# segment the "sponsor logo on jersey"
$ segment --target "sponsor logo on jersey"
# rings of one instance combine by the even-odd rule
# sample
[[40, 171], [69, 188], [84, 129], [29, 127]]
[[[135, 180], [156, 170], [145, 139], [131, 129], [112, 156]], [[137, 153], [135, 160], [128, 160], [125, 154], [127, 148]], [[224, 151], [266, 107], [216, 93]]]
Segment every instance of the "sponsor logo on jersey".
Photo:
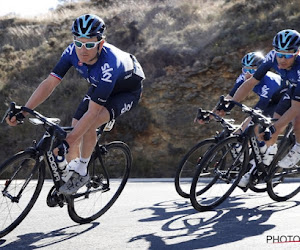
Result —
[[99, 82], [96, 78], [95, 76], [91, 76], [90, 79], [91, 79], [95, 82], [98, 83]]
[[71, 55], [74, 49], [75, 44], [74, 46], [74, 44], [70, 44], [65, 50], [62, 55], [62, 56], [68, 53], [70, 55]]
[[245, 80], [245, 76], [246, 75], [242, 74], [237, 78], [236, 83], [240, 83], [238, 82], [242, 81], [244, 82]]
[[76, 68], [76, 72], [77, 70], [82, 76], [84, 73], [81, 69], [76, 67], [75, 70]]
[[299, 83], [300, 81], [300, 70], [297, 70], [298, 77], [297, 81], [298, 80]]
[[266, 56], [263, 62], [264, 63], [270, 61], [274, 62], [276, 56], [276, 52], [277, 51], [273, 50], [269, 52]]
[[264, 85], [261, 90], [262, 90], [261, 97], [268, 98], [268, 92], [270, 88], [267, 87], [267, 85]]
[[107, 82], [111, 83], [112, 82], [111, 77], [112, 79], [112, 74], [109, 72], [113, 71], [113, 67], [112, 69], [108, 63], [105, 63], [101, 68], [102, 72], [102, 76], [101, 80]]
[[133, 101], [129, 104], [127, 104], [125, 103], [123, 108], [121, 110], [121, 114], [122, 114], [128, 111], [132, 108], [133, 102]]
[[87, 95], [83, 98], [83, 101], [90, 100], [91, 100], [91, 97]]
[[290, 96], [286, 93], [285, 92], [283, 99], [281, 100], [289, 100], [290, 98]]
[[100, 98], [96, 99], [101, 102], [105, 102], [108, 101]]

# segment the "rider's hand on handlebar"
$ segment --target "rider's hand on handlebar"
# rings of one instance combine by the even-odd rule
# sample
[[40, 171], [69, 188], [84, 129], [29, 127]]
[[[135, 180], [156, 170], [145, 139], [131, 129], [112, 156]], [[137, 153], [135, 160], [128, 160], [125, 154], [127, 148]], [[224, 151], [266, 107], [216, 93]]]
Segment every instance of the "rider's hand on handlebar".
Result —
[[202, 125], [206, 123], [208, 122], [201, 119], [197, 119], [197, 116], [194, 120], [195, 124], [197, 122]]
[[57, 147], [58, 149], [58, 154], [59, 156], [63, 156], [67, 154], [68, 153], [69, 145], [66, 140], [63, 140], [61, 144]]
[[214, 112], [218, 115], [223, 117], [224, 116], [231, 111], [231, 110], [235, 105], [235, 104], [231, 102], [230, 103], [231, 99], [228, 99], [223, 96], [220, 96], [219, 102], [217, 103], [216, 107], [215, 107], [213, 112]]
[[274, 125], [271, 126], [267, 128], [261, 133], [260, 134], [259, 138], [265, 141], [268, 141], [272, 139], [272, 135], [276, 132], [276, 129]]
[[215, 113], [220, 116], [223, 117], [227, 114], [226, 113], [224, 110], [217, 110], [213, 113]]
[[5, 119], [8, 125], [13, 126], [15, 126], [19, 124], [23, 124], [25, 117], [22, 113], [18, 112], [20, 113], [18, 113], [14, 115], [9, 113]]
[[202, 124], [209, 123], [210, 119], [214, 118], [210, 116], [212, 115], [208, 115], [210, 114], [206, 112], [208, 111], [205, 111], [200, 108], [199, 110], [198, 108], [198, 112], [197, 115], [194, 120], [195, 124], [197, 122], [202, 125]]

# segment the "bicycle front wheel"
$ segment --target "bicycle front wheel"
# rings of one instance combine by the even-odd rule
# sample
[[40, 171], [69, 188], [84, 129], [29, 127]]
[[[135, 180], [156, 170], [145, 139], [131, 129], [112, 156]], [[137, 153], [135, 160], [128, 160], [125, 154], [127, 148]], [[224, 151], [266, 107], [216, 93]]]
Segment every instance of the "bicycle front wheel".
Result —
[[124, 142], [112, 142], [108, 144], [100, 146], [100, 148], [93, 153], [88, 167], [91, 178], [88, 184], [80, 189], [76, 194], [72, 195], [68, 201], [68, 211], [71, 218], [74, 221], [81, 224], [90, 222], [98, 218], [102, 215], [112, 206], [119, 196], [124, 188], [129, 176], [132, 162], [132, 156], [129, 148]]
[[0, 238], [4, 236], [10, 232], [21, 223], [21, 222], [27, 215], [35, 203], [39, 195], [44, 182], [45, 170], [44, 163], [39, 163], [36, 158], [35, 152], [30, 150], [18, 153], [9, 159], [0, 166], [0, 189], [1, 193], [0, 200]]
[[203, 211], [210, 210], [221, 204], [232, 192], [237, 185], [244, 171], [249, 160], [248, 147], [245, 143], [238, 154], [233, 153], [233, 151], [237, 146], [241, 144], [237, 136], [230, 136], [213, 147], [207, 154], [201, 162], [194, 176], [191, 187], [190, 196], [191, 201], [194, 208], [199, 211]]
[[198, 165], [205, 154], [210, 149], [216, 144], [216, 140], [215, 138], [212, 138], [201, 141], [192, 148], [190, 150], [183, 158], [180, 163], [177, 169], [175, 177], [175, 187], [178, 194], [184, 198], [189, 198], [190, 189], [192, 180]]
[[278, 155], [277, 159], [274, 160], [271, 168], [267, 183], [267, 191], [270, 197], [271, 198], [276, 201], [285, 201], [297, 195], [300, 191], [300, 184], [299, 180], [300, 176], [300, 171], [299, 162], [292, 168], [287, 169], [279, 167], [278, 164], [279, 160], [284, 157], [289, 150], [291, 146], [285, 150], [285, 152]]

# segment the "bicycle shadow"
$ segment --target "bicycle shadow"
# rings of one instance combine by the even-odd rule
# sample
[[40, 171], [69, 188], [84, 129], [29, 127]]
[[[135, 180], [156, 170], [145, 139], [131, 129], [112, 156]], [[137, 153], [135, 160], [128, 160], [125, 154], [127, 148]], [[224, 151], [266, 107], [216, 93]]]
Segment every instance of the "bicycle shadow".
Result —
[[[66, 227], [55, 230], [48, 233], [32, 233], [20, 235], [16, 236], [19, 238], [17, 240], [8, 244], [4, 246], [6, 250], [7, 249], [18, 249], [20, 248], [28, 250], [31, 249], [36, 249], [48, 247], [73, 238], [85, 233], [97, 227], [100, 223], [96, 222], [92, 222], [94, 223], [81, 225], [78, 224], [71, 226]], [[5, 243], [6, 239], [0, 239], [0, 248]], [[83, 228], [84, 225], [88, 225], [88, 228]]]
[[[133, 242], [139, 240], [143, 240], [150, 243], [149, 249], [194, 249], [214, 247], [242, 240], [249, 237], [260, 235], [276, 227], [276, 225], [267, 223], [271, 215], [277, 212], [289, 209], [298, 206], [300, 202], [294, 201], [290, 201], [282, 203], [274, 202], [250, 208], [244, 206], [245, 202], [241, 200], [240, 196], [229, 197], [217, 210], [199, 213], [192, 208], [189, 201], [177, 200], [167, 201], [155, 204], [153, 207], [146, 207], [133, 210], [135, 212], [147, 209], [152, 211], [152, 216], [138, 221], [142, 222], [165, 221], [161, 228], [160, 232], [138, 235], [130, 239], [129, 242]], [[255, 198], [256, 194], [246, 196], [242, 195], [242, 200]]]

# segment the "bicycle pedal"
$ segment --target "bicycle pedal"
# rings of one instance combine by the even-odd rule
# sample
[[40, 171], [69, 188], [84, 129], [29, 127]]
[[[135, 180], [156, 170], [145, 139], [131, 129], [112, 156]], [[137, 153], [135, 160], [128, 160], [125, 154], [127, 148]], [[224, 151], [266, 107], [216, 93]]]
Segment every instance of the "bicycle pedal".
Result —
[[56, 207], [58, 206], [63, 207], [64, 205], [64, 199], [62, 195], [58, 193], [56, 189], [54, 188], [56, 187], [52, 187], [47, 196], [46, 202], [49, 207]]

